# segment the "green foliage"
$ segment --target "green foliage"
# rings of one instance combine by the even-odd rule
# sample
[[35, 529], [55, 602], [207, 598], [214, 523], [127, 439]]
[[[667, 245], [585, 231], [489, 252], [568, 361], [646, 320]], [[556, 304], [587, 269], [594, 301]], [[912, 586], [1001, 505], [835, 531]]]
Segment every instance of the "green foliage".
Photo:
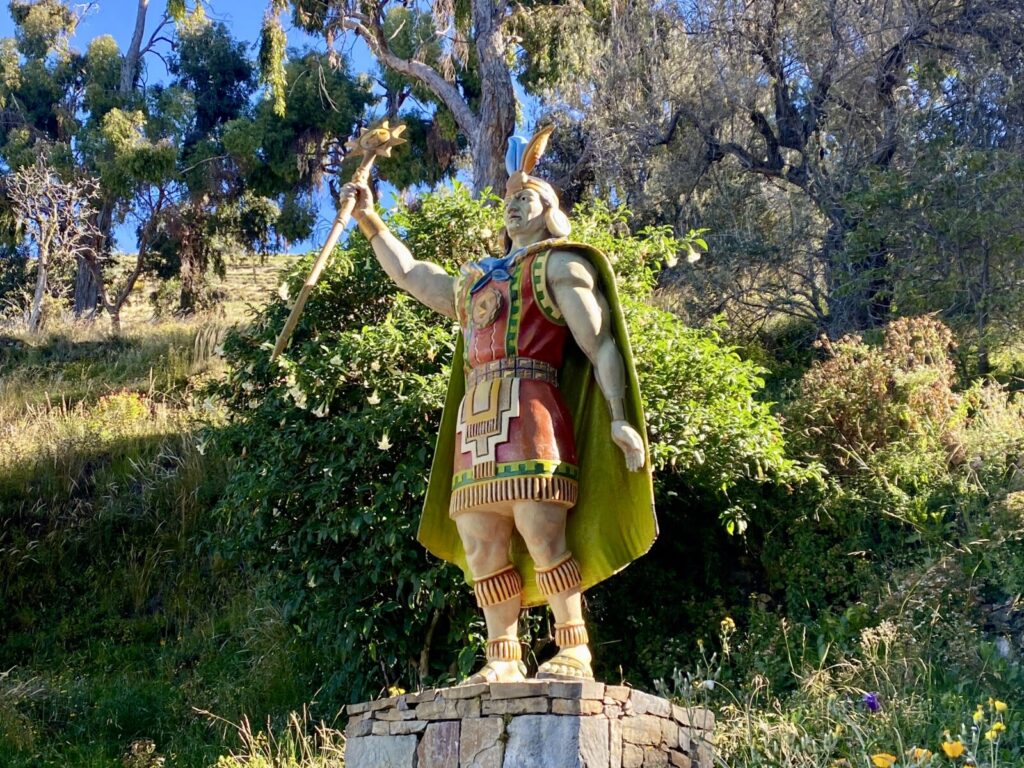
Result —
[[1006, 390], [993, 383], [976, 384], [964, 392], [956, 391], [949, 329], [931, 317], [897, 320], [886, 328], [881, 345], [869, 345], [856, 336], [819, 344], [828, 357], [812, 366], [800, 382], [796, 398], [783, 409], [796, 455], [820, 462], [832, 476], [824, 492], [801, 499], [798, 505], [777, 506], [757, 516], [757, 537], [769, 585], [783, 593], [790, 615], [806, 617], [849, 603], [888, 568], [920, 556], [911, 545], [921, 543], [942, 549], [954, 533], [967, 527], [1004, 488], [1016, 469], [1024, 426], [1024, 409]]
[[278, 16], [269, 14], [264, 17], [260, 38], [259, 59], [259, 79], [267, 86], [268, 96], [273, 106], [273, 113], [278, 117], [284, 117], [286, 109], [286, 87], [287, 81], [284, 61], [285, 57], [286, 37]]
[[240, 115], [248, 100], [254, 84], [254, 70], [246, 54], [246, 44], [234, 40], [224, 23], [196, 23], [179, 31], [179, 43], [170, 70], [179, 85], [193, 93], [195, 111], [193, 129], [195, 137], [205, 137]]
[[28, 57], [42, 59], [55, 50], [61, 51], [66, 41], [74, 32], [77, 25], [78, 18], [73, 9], [60, 0], [35, 0], [31, 2], [24, 0], [13, 0], [9, 5], [11, 15], [17, 27], [16, 37], [19, 49]]
[[[220, 393], [234, 415], [225, 450], [244, 457], [225, 493], [221, 509], [233, 534], [220, 544], [225, 552], [274, 575], [290, 614], [333, 674], [325, 682], [328, 699], [360, 699], [395, 684], [406, 688], [443, 681], [471, 664], [476, 632], [466, 633], [475, 613], [457, 570], [428, 558], [414, 539], [455, 337], [452, 329], [396, 290], [377, 265], [363, 239], [354, 235], [346, 249], [339, 250], [315, 289], [286, 356], [272, 365], [267, 352], [284, 318], [285, 303], [274, 303], [258, 316], [250, 330], [231, 336], [224, 346], [233, 371]], [[677, 318], [627, 298], [628, 317], [637, 351], [659, 470], [659, 498], [669, 500], [685, 487], [711, 505], [733, 496], [737, 501], [763, 483], [798, 482], [803, 472], [785, 457], [779, 424], [753, 397], [760, 386], [759, 371], [722, 346], [716, 335], [684, 329]], [[455, 270], [457, 263], [499, 251], [500, 211], [456, 184], [453, 192], [425, 195], [412, 207], [399, 207], [389, 214], [390, 222], [416, 255]], [[639, 298], [650, 293], [658, 267], [687, 246], [660, 229], [625, 235], [626, 212], [600, 205], [575, 215], [577, 231], [615, 256], [622, 292]], [[309, 260], [292, 271], [287, 290], [296, 292]], [[665, 525], [681, 533], [687, 522], [667, 513]], [[609, 621], [609, 633], [627, 631]], [[679, 573], [678, 559], [666, 580]]]
[[120, 83], [122, 59], [116, 40], [111, 35], [102, 35], [90, 41], [84, 59], [84, 68], [87, 78], [84, 98], [82, 104], [83, 109], [88, 112], [91, 121], [96, 122], [102, 119], [110, 109], [121, 105]]

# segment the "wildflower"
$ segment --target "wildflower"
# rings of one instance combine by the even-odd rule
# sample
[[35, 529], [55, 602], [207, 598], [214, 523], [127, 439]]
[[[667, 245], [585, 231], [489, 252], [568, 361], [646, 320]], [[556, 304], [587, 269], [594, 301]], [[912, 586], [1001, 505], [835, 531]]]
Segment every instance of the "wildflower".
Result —
[[993, 705], [995, 711], [999, 713], [1003, 713], [1007, 711], [1008, 705], [1004, 701], [998, 700], [994, 700]]
[[401, 688], [397, 686], [390, 686], [388, 689], [388, 697], [394, 697], [402, 695], [406, 693], [405, 689]]
[[986, 740], [990, 742], [998, 740], [998, 732], [994, 729], [989, 729], [984, 735]]
[[1002, 732], [1006, 730], [1006, 725], [1002, 722], [997, 722], [993, 724], [992, 729], [997, 735]]
[[878, 694], [875, 692], [865, 692], [862, 698], [862, 701], [871, 713], [878, 712], [881, 708], [878, 698]]
[[916, 763], [923, 763], [929, 760], [933, 754], [930, 750], [919, 747], [914, 747], [908, 751], [908, 756]]
[[878, 768], [893, 768], [898, 759], [896, 756], [888, 753], [878, 753], [871, 756], [872, 765]]
[[955, 759], [963, 755], [965, 748], [962, 742], [958, 739], [957, 741], [946, 741], [941, 744], [942, 749], [947, 758]]
[[736, 629], [735, 621], [731, 617], [727, 616], [720, 622], [720, 629], [722, 634], [727, 635], [732, 634]]
[[982, 705], [978, 704], [977, 708], [972, 717], [975, 724], [979, 724], [984, 718], [984, 714]]
[[379, 450], [386, 451], [390, 449], [393, 445], [390, 440], [388, 433], [385, 431], [377, 445]]

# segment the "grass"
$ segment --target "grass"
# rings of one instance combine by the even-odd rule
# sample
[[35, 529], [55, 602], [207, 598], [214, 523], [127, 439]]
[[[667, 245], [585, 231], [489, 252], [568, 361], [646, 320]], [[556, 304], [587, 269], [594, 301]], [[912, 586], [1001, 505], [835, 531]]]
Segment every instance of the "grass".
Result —
[[281, 258], [233, 264], [219, 288], [226, 298], [214, 311], [189, 318], [154, 318], [145, 296], [154, 286], [140, 285], [133, 305], [123, 315], [123, 334], [112, 335], [104, 317], [90, 326], [52, 315], [43, 334], [30, 336], [13, 326], [0, 333], [0, 536], [0, 764], [6, 766], [157, 766], [161, 759], [175, 766], [207, 766], [239, 735], [198, 712], [207, 708], [227, 716], [287, 711], [309, 697], [298, 654], [289, 647], [293, 636], [279, 612], [272, 610], [238, 564], [225, 563], [203, 543], [217, 525], [210, 515], [232, 461], [213, 444], [220, 410], [201, 393], [204, 384], [224, 373], [217, 349], [229, 325], [247, 320], [249, 304], [264, 301], [277, 290], [277, 273], [289, 260]]
[[[224, 559], [215, 546], [219, 522], [210, 514], [233, 466], [216, 442], [220, 408], [203, 395], [203, 384], [224, 374], [217, 350], [226, 329], [277, 291], [279, 260], [234, 264], [221, 288], [227, 299], [216, 311], [186, 319], [154, 318], [145, 296], [159, 286], [140, 284], [138, 300], [124, 315], [124, 333], [112, 336], [103, 320], [90, 327], [53, 317], [45, 333], [33, 338], [9, 327], [0, 340], [0, 767], [23, 768], [42, 766], [224, 768], [325, 768], [339, 765], [343, 738], [332, 723], [315, 722], [307, 709], [317, 662], [243, 563]], [[733, 768], [780, 766], [845, 768], [883, 764], [898, 766], [1010, 766], [1024, 761], [1016, 693], [1024, 689], [1020, 663], [1001, 652], [996, 633], [983, 631], [978, 606], [1024, 590], [1024, 481], [1021, 476], [956, 528], [945, 529], [927, 556], [907, 559], [843, 614], [793, 626], [766, 606], [749, 610], [744, 628], [724, 623], [722, 634], [692, 655], [699, 660], [662, 687], [683, 703], [706, 703], [718, 711], [718, 753]], [[1017, 411], [992, 409], [966, 451], [971, 457], [1018, 428]], [[998, 361], [1006, 379], [1019, 382], [1020, 351], [1008, 350]], [[963, 744], [963, 754], [949, 759], [942, 745]], [[880, 703], [874, 712], [864, 701], [869, 693]], [[792, 378], [805, 366], [793, 358]]]

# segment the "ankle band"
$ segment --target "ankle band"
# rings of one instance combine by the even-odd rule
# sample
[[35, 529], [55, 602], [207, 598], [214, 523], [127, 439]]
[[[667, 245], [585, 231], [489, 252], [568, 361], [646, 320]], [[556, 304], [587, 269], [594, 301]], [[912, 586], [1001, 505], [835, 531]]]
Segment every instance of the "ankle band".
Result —
[[485, 654], [487, 661], [520, 661], [522, 657], [521, 645], [516, 637], [509, 636], [505, 636], [490, 640], [487, 642]]
[[536, 581], [539, 591], [546, 596], [561, 593], [579, 585], [581, 581], [581, 575], [578, 565], [570, 552], [566, 552], [554, 565], [544, 569], [536, 568]]
[[589, 641], [588, 634], [583, 621], [555, 624], [555, 642], [557, 646], [561, 648], [579, 645], [586, 645]]
[[523, 588], [522, 578], [514, 566], [510, 564], [497, 572], [475, 581], [474, 586], [474, 591], [478, 605], [482, 608], [500, 604], [521, 595]]

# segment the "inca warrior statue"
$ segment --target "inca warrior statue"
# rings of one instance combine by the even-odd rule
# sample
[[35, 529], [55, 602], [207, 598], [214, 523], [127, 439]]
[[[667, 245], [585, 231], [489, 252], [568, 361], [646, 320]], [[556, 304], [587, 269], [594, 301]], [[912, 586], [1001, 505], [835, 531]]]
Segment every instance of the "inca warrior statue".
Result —
[[656, 535], [650, 462], [636, 375], [610, 263], [600, 251], [569, 240], [570, 224], [551, 185], [531, 174], [552, 130], [546, 127], [528, 142], [513, 136], [508, 155], [510, 177], [503, 202], [507, 255], [465, 264], [456, 278], [436, 264], [415, 259], [375, 213], [369, 188], [359, 181], [343, 187], [343, 197], [356, 199], [354, 214], [384, 270], [400, 287], [431, 308], [458, 322], [461, 330], [418, 538], [429, 551], [462, 567], [484, 614], [487, 630], [486, 663], [467, 683], [520, 681], [526, 678], [517, 626], [522, 608], [547, 602], [554, 616], [557, 654], [539, 667], [537, 678], [592, 679], [591, 656], [582, 609], [582, 592], [626, 566], [649, 549]]

